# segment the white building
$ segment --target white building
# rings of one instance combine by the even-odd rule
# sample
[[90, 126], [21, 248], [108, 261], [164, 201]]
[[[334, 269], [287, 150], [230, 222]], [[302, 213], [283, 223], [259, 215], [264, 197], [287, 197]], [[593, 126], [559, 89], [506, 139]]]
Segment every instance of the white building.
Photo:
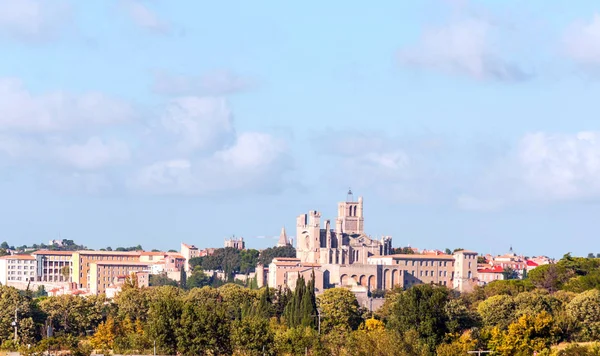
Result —
[[7, 285], [13, 282], [20, 282], [35, 281], [37, 263], [35, 257], [30, 255], [12, 255], [0, 257], [0, 283], [3, 285]]

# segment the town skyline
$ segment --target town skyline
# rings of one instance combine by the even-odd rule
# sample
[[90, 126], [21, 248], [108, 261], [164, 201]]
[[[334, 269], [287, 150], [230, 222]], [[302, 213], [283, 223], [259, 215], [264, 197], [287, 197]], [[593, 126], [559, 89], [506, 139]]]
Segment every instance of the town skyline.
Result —
[[571, 3], [426, 0], [421, 2], [385, 2], [376, 8], [365, 4], [297, 3], [240, 4], [127, 0], [108, 2], [59, 1], [56, 6], [40, 0], [0, 1], [0, 44], [6, 54], [0, 58], [0, 238], [18, 246], [65, 237], [94, 248], [140, 244], [167, 251], [182, 240], [201, 246], [220, 245], [225, 237], [243, 236], [250, 247], [265, 248], [277, 241], [260, 236], [276, 236], [283, 225], [292, 232], [296, 215], [315, 209], [332, 218], [348, 187], [365, 197], [365, 231], [373, 237], [392, 236], [395, 245], [430, 249], [465, 247], [483, 253], [504, 254], [510, 247], [525, 255], [546, 255], [558, 258], [567, 252], [582, 256], [598, 250], [595, 221], [600, 213], [600, 130], [596, 119], [600, 61], [600, 6], [594, 1]]

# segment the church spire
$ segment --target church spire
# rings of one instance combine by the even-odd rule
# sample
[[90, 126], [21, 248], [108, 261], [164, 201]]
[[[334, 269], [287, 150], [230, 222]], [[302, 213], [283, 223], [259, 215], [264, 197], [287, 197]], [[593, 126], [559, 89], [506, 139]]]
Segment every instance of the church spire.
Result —
[[289, 245], [285, 229], [285, 227], [282, 227], [278, 243], [277, 242], [277, 247], [284, 247], [288, 245]]

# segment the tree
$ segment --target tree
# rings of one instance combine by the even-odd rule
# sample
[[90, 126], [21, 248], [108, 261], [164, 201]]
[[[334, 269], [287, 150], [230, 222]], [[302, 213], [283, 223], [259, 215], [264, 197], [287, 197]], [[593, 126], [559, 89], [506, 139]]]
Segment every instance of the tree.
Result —
[[502, 273], [504, 281], [505, 280], [509, 280], [518, 279], [518, 273], [513, 268], [509, 267], [505, 267]]
[[185, 289], [187, 289], [187, 276], [186, 272], [184, 268], [181, 268], [180, 271], [180, 279], [179, 284], [180, 288]]
[[582, 325], [581, 339], [586, 341], [591, 340], [597, 340], [600, 336], [600, 291], [594, 289], [582, 293], [573, 298], [566, 307], [567, 315], [576, 320]]
[[176, 335], [182, 313], [181, 289], [171, 286], [161, 286], [153, 289], [150, 298], [147, 323], [146, 328], [151, 339], [156, 341], [157, 348], [161, 353], [172, 354], [176, 354], [178, 339]]
[[588, 253], [587, 259], [588, 258], [595, 258], [595, 254], [593, 253]]
[[258, 262], [264, 266], [268, 266], [272, 261], [272, 259], [279, 257], [296, 257], [296, 250], [293, 246], [289, 246], [278, 247], [274, 247], [268, 248], [260, 252], [259, 259], [258, 257]]
[[198, 267], [193, 270], [193, 271], [189, 278], [187, 279], [186, 283], [186, 287], [189, 289], [195, 288], [199, 288], [210, 285], [211, 283], [211, 277], [207, 276], [202, 270], [202, 269]]
[[420, 338], [427, 344], [432, 352], [442, 340], [447, 331], [447, 325], [448, 317], [445, 310], [446, 304], [449, 299], [449, 291], [445, 287], [441, 287], [429, 285], [418, 285], [399, 293], [395, 302], [392, 308], [392, 312], [389, 318], [388, 325], [391, 329], [403, 334], [410, 330], [415, 330]]
[[160, 274], [154, 274], [150, 275], [149, 280], [149, 286], [157, 287], [158, 286], [178, 286], [178, 282], [174, 280], [169, 278], [166, 273], [162, 273]]
[[321, 328], [322, 332], [326, 333], [334, 329], [349, 331], [357, 329], [362, 321], [359, 304], [354, 294], [349, 290], [345, 288], [334, 288], [325, 290], [323, 294], [318, 299], [318, 303], [321, 315]]
[[75, 336], [85, 335], [87, 330], [94, 330], [101, 322], [106, 312], [106, 301], [104, 295], [83, 298], [78, 296], [68, 295], [63, 295], [45, 299], [40, 302], [40, 309], [47, 314], [49, 321], [52, 325], [56, 334], [69, 334]]
[[234, 349], [247, 355], [272, 355], [272, 347], [274, 340], [274, 335], [269, 325], [269, 321], [263, 318], [255, 317], [247, 317], [233, 322], [231, 332], [231, 342]]
[[114, 343], [116, 337], [114, 320], [110, 317], [104, 322], [100, 323], [94, 334], [90, 340], [91, 344], [94, 348], [99, 350], [108, 351], [113, 349]]
[[482, 256], [478, 256], [477, 259], [477, 263], [480, 264], [486, 264], [488, 262], [486, 258]]
[[181, 317], [180, 327], [176, 330], [178, 351], [184, 355], [212, 355], [231, 354], [230, 339], [231, 327], [227, 311], [222, 304], [213, 296], [207, 298], [203, 297], [201, 303], [196, 302], [195, 297], [184, 301]]
[[550, 292], [554, 292], [560, 289], [564, 283], [569, 280], [573, 273], [573, 272], [567, 269], [564, 265], [552, 264], [547, 264], [536, 267], [528, 273], [528, 278], [536, 287], [545, 289]]
[[515, 319], [515, 304], [512, 296], [506, 295], [497, 295], [489, 298], [480, 303], [477, 310], [485, 326], [493, 327], [497, 327], [500, 329], [506, 329]]
[[4, 249], [6, 249], [4, 250], [9, 249], [9, 244], [5, 241], [0, 244], [0, 248]]
[[254, 270], [258, 262], [259, 255], [259, 251], [254, 249], [246, 249], [248, 250], [243, 250], [239, 252], [240, 258], [240, 268], [239, 272], [245, 274], [256, 271]]
[[506, 331], [502, 331], [496, 327], [492, 331], [492, 336], [489, 345], [492, 350], [504, 355], [531, 355], [537, 351], [541, 351], [550, 347], [556, 340], [557, 330], [551, 315], [545, 312], [535, 315], [523, 315], [515, 322], [510, 325]]

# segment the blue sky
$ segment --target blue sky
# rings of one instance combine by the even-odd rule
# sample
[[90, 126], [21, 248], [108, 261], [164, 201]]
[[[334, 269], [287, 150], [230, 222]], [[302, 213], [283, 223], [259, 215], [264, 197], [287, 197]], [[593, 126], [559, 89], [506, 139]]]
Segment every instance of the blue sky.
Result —
[[385, 1], [376, 7], [360, 2], [283, 2], [127, 0], [117, 1], [72, 1], [0, 0], [0, 239], [18, 245], [46, 241], [60, 236], [94, 247], [142, 244], [146, 248], [177, 249], [181, 240], [201, 247], [222, 246], [225, 236], [244, 236], [249, 247], [262, 248], [272, 245], [282, 225], [294, 236], [296, 216], [314, 208], [333, 220], [337, 202], [345, 198], [348, 187], [365, 199], [366, 231], [373, 236], [391, 235], [395, 246], [409, 245], [424, 248], [466, 248], [485, 253], [504, 253], [510, 248], [530, 256], [599, 253], [596, 222], [600, 211], [600, 139], [598, 99], [600, 95], [600, 6], [596, 1], [560, 2], [530, 1]]

